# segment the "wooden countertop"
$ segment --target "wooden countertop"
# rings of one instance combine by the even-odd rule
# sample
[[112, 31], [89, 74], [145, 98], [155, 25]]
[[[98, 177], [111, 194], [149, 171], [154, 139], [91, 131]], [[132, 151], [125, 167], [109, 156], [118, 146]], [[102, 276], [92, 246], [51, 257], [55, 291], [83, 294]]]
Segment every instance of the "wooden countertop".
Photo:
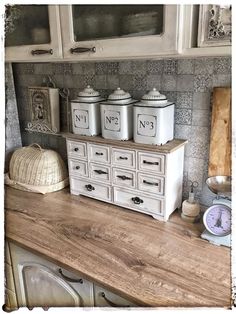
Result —
[[84, 136], [71, 133], [62, 133], [61, 135], [66, 138], [73, 140], [77, 140], [95, 143], [95, 144], [99, 144], [110, 145], [116, 147], [120, 147], [124, 149], [133, 149], [144, 150], [153, 152], [166, 153], [170, 153], [174, 151], [184, 145], [189, 141], [185, 140], [179, 139], [174, 139], [162, 145], [158, 145], [142, 144], [136, 143], [132, 140], [123, 141], [117, 140], [105, 139], [100, 136]]
[[6, 188], [5, 196], [6, 218], [6, 237], [20, 245], [34, 252], [39, 253], [61, 266], [66, 267], [140, 305], [160, 307], [166, 306], [173, 307], [231, 307], [230, 253], [230, 249], [225, 247], [217, 247], [199, 238], [203, 227], [199, 224], [192, 224], [182, 221], [177, 212], [173, 213], [168, 222], [160, 222], [146, 215], [81, 196], [71, 195], [67, 189], [45, 195], [24, 192], [10, 188]]

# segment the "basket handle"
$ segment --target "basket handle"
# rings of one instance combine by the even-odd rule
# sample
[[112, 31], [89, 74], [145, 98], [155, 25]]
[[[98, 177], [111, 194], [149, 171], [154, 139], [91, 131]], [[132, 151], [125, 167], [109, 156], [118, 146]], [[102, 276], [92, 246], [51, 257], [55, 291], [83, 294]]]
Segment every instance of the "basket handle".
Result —
[[41, 146], [40, 145], [36, 143], [33, 143], [29, 145], [29, 147], [33, 147], [33, 146], [40, 149], [41, 152], [43, 150]]

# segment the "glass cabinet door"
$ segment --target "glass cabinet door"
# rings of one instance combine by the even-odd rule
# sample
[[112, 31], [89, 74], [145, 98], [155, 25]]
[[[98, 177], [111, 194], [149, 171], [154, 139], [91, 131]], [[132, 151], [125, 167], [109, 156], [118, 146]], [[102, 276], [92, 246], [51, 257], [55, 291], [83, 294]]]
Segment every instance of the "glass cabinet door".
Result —
[[6, 22], [5, 24], [6, 30], [5, 47], [16, 46], [38, 44], [46, 44], [51, 42], [49, 22], [48, 5], [14, 5], [12, 6], [7, 6], [6, 11]]
[[36, 60], [34, 61], [44, 60], [57, 59], [62, 57], [62, 47], [60, 21], [59, 5], [7, 5], [5, 12], [5, 61], [10, 62], [27, 61]]
[[160, 35], [163, 31], [163, 15], [164, 5], [88, 5], [72, 5], [74, 39], [76, 42], [97, 39], [107, 39], [121, 37], [128, 37], [154, 35]]

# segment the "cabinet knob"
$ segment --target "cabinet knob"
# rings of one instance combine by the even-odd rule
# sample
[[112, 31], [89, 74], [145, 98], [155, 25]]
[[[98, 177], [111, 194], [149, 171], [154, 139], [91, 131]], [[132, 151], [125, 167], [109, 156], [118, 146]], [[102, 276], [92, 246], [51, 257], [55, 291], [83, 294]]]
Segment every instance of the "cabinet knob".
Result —
[[61, 267], [60, 269], [59, 267], [58, 271], [63, 279], [65, 279], [65, 280], [70, 282], [79, 283], [83, 284], [83, 279], [80, 278], [78, 279], [71, 278], [63, 274]]
[[31, 53], [33, 56], [36, 55], [51, 54], [52, 56], [53, 52], [53, 49], [46, 50], [40, 49], [36, 49], [38, 50], [32, 50]]
[[145, 164], [152, 165], [159, 165], [159, 162], [152, 162], [145, 160], [143, 160], [144, 165]]
[[92, 48], [84, 47], [77, 47], [75, 48], [71, 48], [70, 50], [71, 54], [78, 53], [82, 53], [91, 52], [95, 53], [96, 51], [96, 47], [90, 47]]
[[78, 170], [80, 169], [80, 166], [77, 166], [75, 167], [77, 171]]
[[134, 203], [134, 204], [138, 204], [138, 205], [144, 202], [143, 200], [138, 197], [133, 197], [132, 200]]
[[73, 149], [75, 150], [74, 151], [76, 152], [80, 149], [77, 147]]
[[109, 173], [99, 169], [95, 169], [94, 172], [96, 172], [98, 174], [107, 174]]
[[128, 160], [128, 157], [119, 156], [119, 159], [122, 160]]
[[95, 152], [96, 155], [101, 156], [104, 154], [101, 152]]
[[103, 299], [104, 298], [105, 301], [112, 307], [130, 307], [130, 305], [119, 305], [113, 302], [107, 298], [104, 292], [101, 292], [100, 295]]
[[90, 184], [86, 185], [85, 186], [88, 191], [92, 191], [96, 189]]
[[117, 178], [119, 178], [123, 180], [131, 180], [133, 179], [124, 175], [117, 175]]
[[157, 186], [158, 186], [158, 183], [154, 182], [150, 182], [150, 181], [143, 180], [143, 183], [148, 185]]

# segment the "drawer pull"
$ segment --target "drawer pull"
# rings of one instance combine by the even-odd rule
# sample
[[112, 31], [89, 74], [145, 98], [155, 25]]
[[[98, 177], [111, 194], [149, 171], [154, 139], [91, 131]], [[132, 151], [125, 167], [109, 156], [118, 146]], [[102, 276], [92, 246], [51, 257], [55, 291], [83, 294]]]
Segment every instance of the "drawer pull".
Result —
[[83, 284], [83, 279], [79, 278], [80, 279], [75, 279], [68, 277], [65, 275], [63, 273], [61, 268], [59, 268], [58, 272], [60, 273], [61, 277], [67, 281], [76, 283], [80, 283]]
[[119, 159], [122, 160], [128, 160], [128, 157], [119, 156]]
[[143, 200], [138, 197], [133, 197], [132, 200], [134, 203], [135, 204], [139, 204], [143, 203]]
[[101, 156], [104, 154], [101, 152], [95, 152], [96, 155]]
[[75, 169], [78, 170], [80, 169], [80, 166], [76, 166]]
[[105, 293], [103, 292], [100, 293], [100, 294], [102, 298], [104, 298], [105, 301], [112, 307], [130, 307], [130, 305], [119, 305], [114, 303], [106, 297]]
[[76, 152], [80, 149], [77, 147], [75, 147], [74, 150]]
[[104, 171], [99, 169], [96, 169], [93, 171], [99, 174], [108, 174], [108, 173]]
[[38, 49], [40, 50], [32, 50], [31, 53], [33, 56], [35, 55], [50, 54], [52, 55], [53, 54], [53, 50], [52, 49], [46, 50], [42, 50]]
[[143, 180], [143, 183], [148, 184], [146, 185], [158, 186], [158, 183], [146, 181], [147, 180]]
[[70, 50], [71, 54], [76, 53], [82, 53], [91, 52], [95, 53], [96, 51], [96, 47], [89, 48], [85, 47], [78, 47], [74, 48], [71, 48]]
[[123, 180], [131, 180], [133, 179], [124, 175], [117, 175], [117, 178], [119, 178]]
[[145, 160], [143, 160], [144, 165], [145, 164], [152, 165], [159, 165], [159, 162], [152, 162]]
[[86, 185], [85, 186], [88, 191], [92, 191], [96, 189], [90, 184]]

